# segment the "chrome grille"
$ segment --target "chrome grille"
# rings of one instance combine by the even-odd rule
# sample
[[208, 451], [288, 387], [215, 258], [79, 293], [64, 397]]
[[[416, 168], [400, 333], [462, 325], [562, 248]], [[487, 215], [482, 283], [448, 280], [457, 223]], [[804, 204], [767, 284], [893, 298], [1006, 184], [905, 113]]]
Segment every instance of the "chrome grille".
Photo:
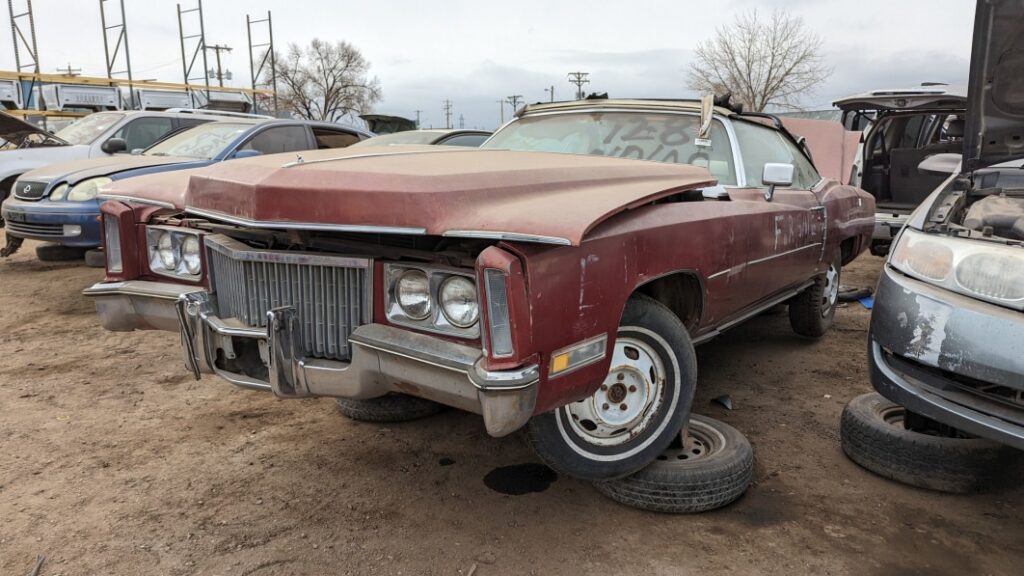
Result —
[[309, 357], [347, 361], [351, 358], [348, 336], [357, 326], [369, 321], [369, 285], [370, 260], [312, 253], [258, 250], [222, 235], [205, 237], [210, 285], [217, 299], [218, 313], [222, 318], [234, 318], [249, 326], [266, 327], [268, 310], [286, 306], [294, 306], [301, 324], [302, 351]]

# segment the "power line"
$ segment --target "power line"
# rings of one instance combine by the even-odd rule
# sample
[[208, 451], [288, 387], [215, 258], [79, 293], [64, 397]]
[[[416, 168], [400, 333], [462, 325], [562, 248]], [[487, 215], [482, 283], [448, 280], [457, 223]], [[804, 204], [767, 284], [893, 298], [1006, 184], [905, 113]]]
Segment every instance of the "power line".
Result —
[[204, 46], [204, 50], [211, 50], [215, 52], [216, 68], [215, 72], [212, 68], [208, 71], [208, 75], [216, 78], [220, 87], [224, 86], [223, 82], [225, 79], [230, 80], [232, 79], [232, 74], [230, 70], [222, 70], [221, 63], [221, 52], [226, 52], [230, 53], [233, 49], [229, 46], [216, 44], [211, 46]]
[[519, 102], [522, 101], [523, 97], [522, 95], [511, 95], [506, 98], [506, 100], [510, 105], [512, 109], [513, 115], [517, 111]]
[[446, 121], [446, 129], [451, 129], [452, 127], [451, 121], [452, 115], [452, 102], [447, 99], [443, 101], [443, 109]]
[[589, 74], [588, 72], [570, 72], [568, 75], [568, 82], [577, 86], [577, 100], [582, 100], [584, 97], [583, 85], [591, 83], [588, 78]]

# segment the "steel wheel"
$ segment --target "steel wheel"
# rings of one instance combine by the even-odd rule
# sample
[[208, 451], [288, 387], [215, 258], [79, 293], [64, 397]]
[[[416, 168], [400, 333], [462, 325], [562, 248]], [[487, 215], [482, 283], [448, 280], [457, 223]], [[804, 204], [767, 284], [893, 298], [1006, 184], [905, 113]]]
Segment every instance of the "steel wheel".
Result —
[[622, 444], [645, 430], [663, 400], [662, 390], [666, 372], [663, 364], [656, 351], [646, 343], [634, 338], [620, 337], [616, 342], [609, 373], [598, 391], [591, 397], [568, 405], [562, 408], [569, 416], [568, 421], [571, 428], [581, 439], [598, 446], [614, 446]]
[[838, 300], [839, 288], [839, 271], [834, 263], [829, 266], [824, 278], [824, 288], [822, 292], [821, 305], [821, 314], [823, 318], [828, 315], [832, 308], [834, 308]]

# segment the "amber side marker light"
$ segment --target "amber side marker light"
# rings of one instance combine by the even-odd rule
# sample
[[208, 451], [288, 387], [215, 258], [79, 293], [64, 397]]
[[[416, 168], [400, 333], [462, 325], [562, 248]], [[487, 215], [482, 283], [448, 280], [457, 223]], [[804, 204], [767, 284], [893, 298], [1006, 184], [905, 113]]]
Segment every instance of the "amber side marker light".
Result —
[[603, 334], [577, 343], [561, 349], [552, 354], [550, 363], [549, 376], [554, 376], [564, 374], [598, 361], [606, 357], [607, 335]]

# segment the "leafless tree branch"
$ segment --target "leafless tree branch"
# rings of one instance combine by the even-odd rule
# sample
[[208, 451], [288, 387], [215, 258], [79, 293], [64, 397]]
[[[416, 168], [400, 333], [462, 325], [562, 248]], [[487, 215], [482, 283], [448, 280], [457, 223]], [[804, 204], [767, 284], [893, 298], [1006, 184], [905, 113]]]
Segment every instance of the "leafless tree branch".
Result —
[[714, 37], [697, 45], [694, 62], [690, 66], [688, 74], [688, 88], [699, 92], [719, 94], [732, 93], [734, 101], [742, 103], [749, 111], [763, 111], [767, 109], [801, 109], [801, 103], [806, 96], [832, 74], [832, 69], [826, 65], [821, 54], [822, 38], [806, 27], [802, 19], [782, 10], [775, 10], [769, 19], [760, 18], [756, 9], [737, 16], [732, 24], [717, 29]]
[[[276, 53], [276, 75], [279, 104], [282, 109], [302, 118], [326, 121], [336, 121], [346, 116], [363, 114], [372, 110], [372, 106], [383, 99], [379, 80], [375, 77], [369, 77], [370, 64], [356, 47], [344, 41], [332, 43], [313, 38], [308, 47], [302, 48], [295, 44], [289, 44], [286, 57]], [[262, 81], [270, 84], [269, 70]]]

